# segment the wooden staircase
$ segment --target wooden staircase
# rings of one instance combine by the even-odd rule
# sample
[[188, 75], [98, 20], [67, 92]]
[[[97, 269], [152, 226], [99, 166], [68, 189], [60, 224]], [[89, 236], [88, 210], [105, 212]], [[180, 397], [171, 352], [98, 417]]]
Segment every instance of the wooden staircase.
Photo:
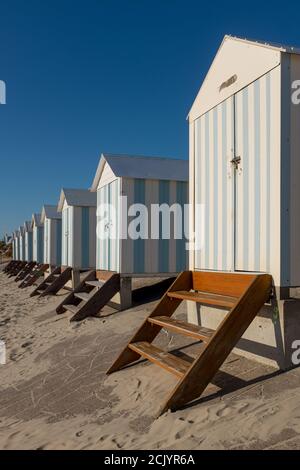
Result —
[[33, 285], [37, 280], [37, 279], [43, 275], [45, 271], [49, 268], [49, 264], [36, 264], [36, 265], [32, 270], [23, 280], [19, 285], [18, 287], [21, 288], [29, 287]]
[[83, 281], [72, 291], [56, 309], [57, 313], [61, 314], [68, 311], [73, 315], [70, 321], [80, 321], [89, 316], [97, 316], [102, 308], [105, 306], [120, 289], [120, 275], [116, 273], [107, 272], [100, 281], [96, 276], [96, 271], [91, 271], [86, 276]]
[[22, 261], [18, 261], [15, 265], [11, 267], [11, 268], [8, 272], [8, 276], [11, 277], [15, 276], [26, 266], [26, 262]]
[[5, 267], [3, 270], [3, 272], [7, 273], [19, 262], [15, 260], [11, 260]]
[[30, 295], [32, 297], [38, 295], [41, 297], [48, 295], [55, 295], [59, 290], [63, 288], [68, 281], [72, 278], [72, 269], [73, 268], [69, 267], [64, 270], [62, 270], [60, 266], [56, 266], [53, 270], [44, 280], [43, 282], [36, 287]]
[[[165, 413], [168, 409], [174, 410], [199, 397], [217, 372], [264, 304], [270, 297], [272, 286], [272, 279], [270, 275], [264, 274], [259, 275], [245, 274], [185, 271], [180, 274], [154, 310], [137, 331], [108, 371], [108, 375], [143, 357], [158, 365], [176, 376], [179, 380], [177, 385], [167, 398], [161, 408], [159, 414]], [[229, 311], [215, 331], [171, 318], [179, 305], [184, 300], [193, 301], [203, 305], [224, 309]], [[204, 343], [198, 355], [190, 361], [182, 359], [151, 344], [162, 328], [195, 339]]]
[[15, 282], [17, 282], [24, 279], [30, 272], [31, 271], [32, 271], [36, 264], [35, 262], [27, 262], [27, 263], [24, 267], [17, 275], [15, 279]]

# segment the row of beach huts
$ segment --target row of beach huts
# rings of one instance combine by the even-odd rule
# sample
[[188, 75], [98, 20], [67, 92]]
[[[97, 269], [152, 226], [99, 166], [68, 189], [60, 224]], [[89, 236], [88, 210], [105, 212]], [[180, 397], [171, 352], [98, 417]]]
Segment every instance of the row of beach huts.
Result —
[[[22, 286], [32, 285], [42, 273], [44, 278], [30, 295], [55, 293], [65, 285], [71, 289], [57, 309], [58, 313], [70, 311], [74, 320], [80, 320], [90, 315], [97, 315], [106, 303], [113, 301], [122, 309], [131, 306], [133, 277], [177, 277], [149, 316], [135, 333], [108, 371], [114, 372], [142, 357], [152, 361], [177, 377], [178, 382], [159, 411], [175, 409], [200, 396], [232, 350], [257, 360], [283, 369], [292, 366], [294, 340], [300, 339], [300, 301], [291, 294], [300, 285], [300, 107], [296, 92], [300, 71], [300, 49], [226, 36], [202, 85], [189, 114], [189, 163], [183, 160], [109, 155], [102, 155], [91, 190], [62, 189], [58, 205], [45, 207], [13, 233], [13, 259], [9, 272], [18, 276]], [[131, 219], [124, 215], [123, 196], [127, 196], [128, 205], [178, 204], [182, 209], [189, 202], [189, 246], [184, 236], [164, 238], [160, 232], [157, 238], [123, 238]], [[153, 342], [162, 328], [191, 338], [203, 345], [191, 358], [162, 350]], [[173, 315], [182, 301], [187, 301], [187, 321], [178, 320]], [[104, 203], [110, 203], [118, 217], [98, 212]], [[116, 236], [101, 237], [101, 230]]]

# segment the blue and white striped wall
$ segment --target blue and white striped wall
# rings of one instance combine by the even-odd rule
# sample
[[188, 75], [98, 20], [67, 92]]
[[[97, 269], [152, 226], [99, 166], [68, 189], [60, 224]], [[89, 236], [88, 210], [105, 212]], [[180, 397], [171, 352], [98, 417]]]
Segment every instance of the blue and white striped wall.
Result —
[[19, 233], [17, 232], [15, 236], [15, 254], [16, 258], [15, 259], [19, 261], [20, 261], [20, 246]]
[[86, 269], [95, 268], [96, 260], [96, 207], [65, 206], [62, 211], [62, 265], [70, 267], [74, 269]]
[[44, 224], [44, 263], [53, 266], [59, 266], [61, 265], [62, 227], [62, 221], [59, 219], [54, 219], [45, 217]]
[[43, 226], [34, 226], [33, 229], [33, 261], [37, 262], [38, 263], [43, 264], [44, 258], [44, 230]]
[[16, 253], [16, 241], [14, 236], [13, 234], [12, 243], [12, 258], [13, 260], [17, 260]]
[[[280, 67], [277, 67], [200, 117], [195, 122], [194, 150], [195, 156], [194, 184], [195, 192], [195, 212], [195, 231], [198, 242], [202, 249], [195, 250], [194, 269], [234, 271], [249, 271], [278, 273], [279, 269], [280, 206], [278, 196], [280, 188]], [[234, 156], [241, 156], [241, 161], [238, 171], [234, 171], [231, 161]]]
[[25, 231], [25, 261], [31, 262], [32, 260], [33, 262], [33, 235], [31, 231]]
[[161, 232], [158, 239], [141, 239], [133, 240], [129, 238], [122, 240], [120, 234], [128, 232], [128, 225], [136, 216], [126, 218], [120, 206], [120, 195], [127, 196], [128, 208], [133, 204], [144, 204], [148, 210], [148, 220], [149, 238], [151, 233], [151, 204], [179, 204], [183, 207], [188, 201], [188, 182], [165, 181], [123, 178], [119, 178], [97, 190], [97, 203], [98, 207], [105, 202], [113, 205], [118, 215], [114, 221], [109, 213], [107, 219], [106, 229], [114, 234], [114, 239], [97, 239], [97, 269], [116, 271], [122, 274], [143, 275], [177, 273], [187, 268], [186, 239], [175, 240], [174, 235], [174, 230], [171, 222], [171, 239], [162, 239]]
[[20, 258], [21, 261], [25, 261], [25, 233], [24, 231], [20, 231], [19, 242], [19, 250], [20, 250], [19, 254]]

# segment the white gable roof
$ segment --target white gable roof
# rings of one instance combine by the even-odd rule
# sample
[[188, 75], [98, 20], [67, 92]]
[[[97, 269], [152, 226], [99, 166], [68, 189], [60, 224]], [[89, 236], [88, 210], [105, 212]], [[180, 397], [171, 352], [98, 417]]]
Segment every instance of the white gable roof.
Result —
[[25, 232], [31, 232], [32, 228], [31, 223], [31, 221], [25, 221], [24, 224], [24, 228]]
[[19, 227], [19, 232], [22, 237], [25, 233], [25, 230], [23, 225]]
[[65, 200], [69, 206], [90, 207], [96, 207], [96, 195], [89, 190], [85, 189], [69, 189], [63, 188], [61, 191], [60, 197], [57, 209], [60, 213], [62, 211]]
[[107, 163], [116, 177], [123, 177], [141, 179], [168, 180], [179, 181], [188, 181], [188, 160], [156, 157], [136, 156], [122, 155], [102, 154], [99, 163], [91, 189], [91, 191], [96, 191], [105, 165]]
[[32, 216], [31, 224], [33, 228], [34, 225], [38, 226], [41, 226], [42, 225], [41, 220], [41, 214], [39, 213], [34, 213]]
[[228, 98], [273, 69], [279, 65], [281, 61], [281, 55], [287, 53], [300, 54], [300, 49], [292, 46], [286, 46], [258, 41], [233, 37], [226, 35], [223, 40], [220, 46], [189, 113], [189, 120], [193, 121]]
[[45, 219], [45, 218], [52, 219], [61, 219], [61, 213], [58, 213], [57, 210], [57, 206], [53, 205], [44, 205], [42, 210], [41, 217], [41, 222], [44, 223]]

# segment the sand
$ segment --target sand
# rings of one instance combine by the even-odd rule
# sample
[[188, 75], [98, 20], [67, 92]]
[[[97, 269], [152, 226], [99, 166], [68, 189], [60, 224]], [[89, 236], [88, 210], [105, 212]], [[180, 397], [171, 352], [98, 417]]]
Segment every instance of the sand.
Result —
[[[105, 372], [132, 333], [153, 308], [156, 302], [140, 305], [125, 312], [119, 312], [106, 308], [102, 313], [105, 317], [88, 319], [80, 323], [70, 323], [68, 314], [56, 315], [55, 308], [65, 294], [61, 293], [57, 297], [29, 298], [32, 288], [19, 290], [16, 283], [0, 271], [0, 339], [6, 341], [7, 353], [7, 364], [0, 367], [0, 449], [205, 449], [291, 449], [300, 447], [300, 368], [279, 374], [273, 369], [232, 354], [202, 398], [184, 409], [155, 418], [160, 405], [176, 382], [175, 378], [147, 361], [107, 377]], [[158, 342], [169, 351], [185, 345], [184, 350], [192, 354], [199, 345], [186, 346], [191, 342], [162, 331]], [[180, 318], [184, 318], [186, 310], [184, 303], [178, 313]]]

